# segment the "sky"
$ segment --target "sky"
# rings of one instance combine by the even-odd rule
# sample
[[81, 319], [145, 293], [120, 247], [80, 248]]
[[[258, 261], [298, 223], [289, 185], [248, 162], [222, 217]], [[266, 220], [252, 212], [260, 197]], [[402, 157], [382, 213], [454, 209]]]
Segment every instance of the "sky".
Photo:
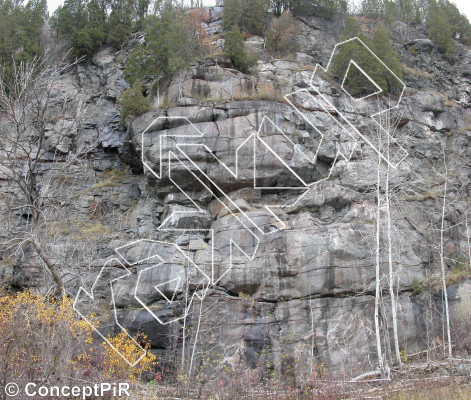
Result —
[[[467, 16], [470, 21], [471, 21], [471, 1], [469, 0], [455, 0], [451, 2], [455, 3], [460, 11]], [[48, 7], [50, 15], [54, 12], [59, 5], [63, 4], [63, 0], [48, 0]], [[203, 0], [204, 5], [213, 5], [215, 4], [215, 0]]]

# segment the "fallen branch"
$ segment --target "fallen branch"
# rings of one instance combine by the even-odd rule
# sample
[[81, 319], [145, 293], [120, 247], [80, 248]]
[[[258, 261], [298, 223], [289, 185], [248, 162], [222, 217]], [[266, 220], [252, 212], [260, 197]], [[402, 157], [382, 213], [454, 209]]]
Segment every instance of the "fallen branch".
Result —
[[372, 371], [365, 373], [362, 374], [352, 379], [351, 382], [355, 382], [363, 380], [369, 378], [379, 376], [381, 376], [381, 371], [379, 370], [375, 370], [377, 371]]

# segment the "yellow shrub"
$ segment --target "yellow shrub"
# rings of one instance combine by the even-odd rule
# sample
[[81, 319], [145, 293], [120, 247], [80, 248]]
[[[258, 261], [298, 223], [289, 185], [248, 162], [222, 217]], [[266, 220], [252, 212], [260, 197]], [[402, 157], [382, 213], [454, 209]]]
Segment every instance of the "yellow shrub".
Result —
[[[121, 380], [135, 380], [155, 364], [156, 357], [152, 354], [147, 353], [134, 368], [127, 364], [113, 348], [93, 339], [93, 328], [84, 320], [79, 319], [72, 308], [73, 300], [68, 298], [60, 301], [25, 291], [17, 294], [0, 293], [0, 386], [10, 382], [22, 383], [46, 380], [51, 383], [66, 385], [82, 381], [107, 382]], [[139, 356], [143, 353], [123, 331], [117, 336], [108, 338], [111, 344], [129, 360]], [[145, 335], [136, 339], [145, 349], [149, 347]], [[96, 316], [90, 315], [91, 320]]]
[[59, 371], [68, 376], [77, 375], [77, 369], [70, 365], [70, 361], [75, 359], [90, 347], [92, 328], [84, 321], [78, 320], [72, 309], [72, 300], [67, 298], [62, 301], [58, 301], [25, 291], [15, 295], [9, 294], [0, 295], [0, 358], [1, 362], [0, 371], [0, 376], [13, 380], [20, 376], [31, 381], [45, 378], [49, 371]]
[[[135, 344], [124, 331], [115, 336], [106, 338], [118, 352], [123, 355], [118, 354], [112, 347], [106, 346], [103, 365], [104, 372], [117, 379], [123, 379], [125, 378], [133, 380], [140, 378], [142, 374], [152, 369], [156, 362], [156, 356], [149, 352], [134, 366], [130, 366], [135, 363], [142, 353], [142, 349]], [[147, 350], [150, 346], [150, 343], [146, 341], [147, 337], [142, 334], [135, 338], [138, 343]]]

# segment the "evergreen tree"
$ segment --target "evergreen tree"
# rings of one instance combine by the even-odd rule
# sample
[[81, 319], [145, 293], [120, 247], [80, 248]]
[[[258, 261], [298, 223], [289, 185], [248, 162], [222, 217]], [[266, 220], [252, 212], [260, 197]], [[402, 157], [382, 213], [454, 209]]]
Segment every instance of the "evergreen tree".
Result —
[[471, 45], [471, 25], [469, 21], [465, 15], [461, 14], [459, 10], [456, 5], [447, 0], [443, 0], [439, 7], [445, 12], [452, 32], [452, 38], [457, 40], [466, 45]]
[[384, 18], [385, 22], [389, 25], [391, 25], [396, 21], [398, 12], [398, 8], [396, 2], [392, 0], [385, 0], [384, 3]]
[[[372, 52], [380, 59], [395, 73], [398, 78], [402, 80], [402, 69], [393, 46], [385, 29], [380, 23], [375, 32], [373, 43], [362, 32], [360, 25], [352, 18], [347, 18], [345, 22], [345, 27], [342, 39], [344, 41], [356, 37], [362, 41], [364, 45], [355, 39], [340, 45], [338, 52], [333, 60], [332, 71], [339, 80], [343, 80], [347, 70], [349, 71], [343, 86], [354, 97], [359, 98], [378, 91], [378, 88], [367, 77], [371, 78], [381, 89], [385, 93], [397, 93], [402, 87], [400, 83], [383, 65], [372, 53]], [[361, 69], [364, 73], [357, 68], [354, 64], [350, 64], [352, 59]]]
[[135, 24], [134, 28], [137, 32], [138, 31], [142, 30], [144, 28], [145, 20], [147, 16], [148, 10], [150, 4], [150, 0], [136, 0], [134, 3]]
[[249, 67], [255, 66], [256, 60], [248, 55], [245, 50], [245, 45], [243, 35], [237, 25], [234, 25], [230, 31], [226, 33], [224, 50], [227, 52], [234, 64], [235, 68], [243, 72], [248, 72]]
[[[332, 71], [339, 80], [343, 80], [345, 73], [350, 66], [349, 72], [343, 87], [353, 96], [357, 98], [362, 97], [377, 90], [364, 74], [353, 65], [349, 64], [352, 59], [371, 77], [371, 69], [374, 63], [374, 58], [370, 52], [357, 40], [352, 40], [349, 42], [343, 43], [334, 58], [332, 67]], [[351, 17], [346, 19], [344, 32], [342, 38], [343, 41], [354, 38], [360, 39], [368, 48], [372, 48], [371, 41], [363, 34], [360, 25]]]
[[103, 34], [103, 40], [107, 32], [107, 6], [103, 7], [104, 6], [103, 2], [101, 5], [97, 0], [91, 0], [87, 5], [88, 20], [87, 21], [87, 28], [95, 29]]
[[4, 67], [5, 74], [8, 76], [12, 71], [13, 63], [27, 60], [42, 55], [42, 50], [40, 44], [41, 33], [40, 30], [44, 24], [44, 20], [47, 14], [47, 5], [46, 0], [32, 0], [25, 4], [22, 0], [4, 0], [0, 2], [0, 64]]
[[[386, 30], [382, 24], [378, 24], [375, 31], [373, 41], [373, 50], [376, 56], [382, 60], [401, 81], [403, 79], [402, 68], [396, 52], [393, 46]], [[375, 79], [380, 85], [382, 87], [387, 85], [388, 93], [396, 93], [402, 89], [402, 84], [381, 66], [379, 70], [374, 72]]]
[[56, 32], [58, 37], [62, 39], [71, 39], [74, 45], [72, 55], [91, 55], [105, 42], [119, 48], [132, 32], [142, 29], [149, 5], [149, 0], [65, 0], [64, 5], [59, 7], [50, 19], [50, 25]]
[[121, 106], [121, 117], [120, 124], [124, 126], [127, 116], [132, 115], [138, 115], [144, 113], [150, 109], [150, 105], [146, 97], [144, 97], [142, 89], [142, 83], [140, 79], [136, 79], [132, 86], [122, 92], [118, 98], [118, 102]]
[[439, 52], [449, 55], [455, 51], [455, 46], [452, 37], [452, 30], [445, 12], [436, 2], [435, 0], [431, 0], [428, 11], [427, 23], [428, 29], [428, 37], [436, 43]]
[[107, 43], [115, 47], [120, 48], [133, 31], [133, 14], [134, 0], [114, 0], [111, 6], [112, 10], [109, 17], [109, 32], [107, 40]]
[[191, 13], [185, 14], [183, 9], [166, 4], [161, 10], [158, 16], [153, 16], [149, 18], [145, 44], [138, 44], [133, 50], [129, 58], [128, 64], [125, 70], [126, 80], [132, 84], [137, 79], [159, 79], [165, 76], [170, 76], [189, 67], [195, 58], [202, 55], [204, 51], [203, 41], [205, 33], [201, 26], [201, 20], [195, 20], [196, 16]]
[[223, 29], [226, 31], [230, 31], [233, 25], [237, 25], [241, 30], [245, 30], [253, 34], [262, 35], [268, 6], [268, 0], [224, 0], [224, 11], [222, 23]]
[[361, 27], [354, 18], [350, 17], [347, 17], [345, 21], [344, 31], [342, 36], [342, 40], [344, 41], [354, 37], [359, 37], [357, 36], [362, 35], [362, 31]]
[[300, 15], [305, 16], [315, 16], [326, 19], [333, 19], [336, 12], [340, 9], [346, 9], [346, 1], [334, 0], [291, 0], [289, 9], [294, 13], [292, 14], [296, 16]]
[[244, 27], [252, 34], [259, 35], [263, 34], [265, 18], [266, 18], [267, 6], [266, 1], [262, 0], [244, 0], [243, 5], [244, 16], [243, 17], [243, 23]]
[[224, 0], [223, 4], [224, 10], [222, 21], [222, 26], [225, 31], [231, 30], [234, 25], [240, 26], [242, 18], [242, 5], [240, 0]]
[[73, 41], [73, 45], [71, 53], [72, 56], [79, 58], [83, 56], [90, 57], [98, 50], [102, 42], [103, 36], [103, 32], [95, 28], [81, 29], [75, 36]]

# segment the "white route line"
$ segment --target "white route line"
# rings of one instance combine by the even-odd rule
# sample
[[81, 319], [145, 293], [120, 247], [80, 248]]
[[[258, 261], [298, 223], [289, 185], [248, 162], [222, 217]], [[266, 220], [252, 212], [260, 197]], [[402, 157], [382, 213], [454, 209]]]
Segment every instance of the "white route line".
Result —
[[[203, 299], [209, 287], [211, 280], [208, 275], [195, 264], [177, 244], [162, 241], [146, 239], [140, 239], [119, 247], [115, 251], [127, 262], [129, 261], [120, 253], [123, 249], [128, 248], [140, 243], [149, 243], [172, 247], [180, 253], [188, 263], [188, 264], [195, 268], [196, 271], [203, 275], [202, 280], [206, 280], [206, 289], [203, 282], [197, 283], [203, 285], [203, 295], [201, 296], [195, 291], [191, 297], [187, 307], [183, 315], [169, 319], [165, 322], [160, 319], [147, 305], [144, 301], [139, 298], [138, 291], [142, 274], [164, 264], [170, 264], [172, 260], [165, 261], [160, 255], [156, 254], [156, 256], [160, 262], [144, 269], [139, 271], [137, 281], [133, 295], [136, 300], [150, 313], [153, 318], [157, 320], [160, 324], [165, 325], [179, 320], [186, 317], [195, 296], [196, 296], [200, 299]], [[181, 276], [159, 284], [154, 287], [165, 299], [171, 305], [178, 290], [178, 284], [181, 280]], [[159, 287], [176, 280], [179, 280], [173, 294], [171, 301], [162, 292]], [[154, 257], [148, 257], [134, 262], [131, 265], [137, 265]]]
[[[354, 60], [350, 60], [350, 62], [344, 76], [341, 86], [342, 90], [353, 100], [355, 101], [359, 100], [363, 100], [372, 96], [379, 94], [383, 92], [383, 89], [362, 69]], [[352, 64], [361, 72], [362, 72], [365, 77], [378, 89], [376, 92], [370, 94], [357, 99], [352, 96], [344, 87], [345, 82], [347, 78], [350, 68]]]
[[[193, 139], [202, 139], [205, 135], [185, 117], [159, 116], [142, 133], [141, 159], [144, 167], [158, 179], [162, 179], [163, 171], [162, 142], [164, 138], [171, 137], [175, 138], [175, 146], [180, 155], [190, 163], [220, 194], [219, 196], [191, 169], [172, 150], [168, 150], [168, 174], [170, 181], [188, 198], [197, 210], [185, 211], [175, 211], [165, 219], [157, 229], [159, 231], [198, 232], [209, 232], [211, 236], [211, 278], [190, 259], [183, 249], [175, 243], [146, 239], [140, 239], [114, 249], [116, 253], [130, 265], [142, 264], [155, 258], [157, 262], [139, 272], [133, 296], [158, 322], [164, 325], [186, 317], [195, 296], [202, 301], [210, 287], [215, 285], [232, 269], [233, 249], [237, 248], [247, 259], [253, 261], [261, 240], [251, 229], [256, 229], [261, 236], [271, 234], [286, 227], [285, 223], [270, 209], [275, 208], [284, 208], [293, 206], [301, 200], [313, 186], [330, 178], [331, 174], [339, 155], [348, 160], [352, 157], [359, 136], [394, 169], [409, 155], [403, 148], [382, 126], [375, 118], [385, 112], [398, 107], [405, 90], [405, 85], [359, 38], [355, 37], [335, 45], [326, 68], [317, 64], [310, 80], [310, 88], [298, 90], [283, 97], [293, 108], [320, 136], [319, 142], [314, 157], [310, 158], [268, 117], [264, 116], [257, 132], [250, 135], [237, 147], [235, 157], [235, 171], [233, 171], [214, 154], [204, 143], [180, 143], [180, 140]], [[313, 81], [319, 68], [326, 73], [331, 66], [337, 47], [357, 39], [403, 86], [397, 105], [371, 115], [372, 120], [390, 137], [389, 141], [398, 146], [405, 154], [396, 164], [392, 164], [366, 137], [361, 134], [315, 86]], [[180, 252], [189, 265], [203, 277], [197, 285], [203, 288], [200, 295], [195, 290], [182, 315], [163, 322], [139, 297], [138, 290], [142, 274], [171, 261], [166, 261], [159, 255], [155, 254], [131, 263], [126, 260], [122, 250], [143, 242], [169, 246]], [[248, 144], [253, 139], [253, 157], [254, 165], [253, 176], [255, 189], [304, 190], [292, 204], [265, 205], [264, 209], [283, 226], [266, 233], [199, 167], [185, 150], [194, 147], [203, 147], [234, 179], [238, 179], [239, 150]], [[205, 213], [175, 180], [172, 176], [172, 161], [181, 165], [237, 220], [253, 238], [254, 244], [252, 254], [247, 254], [231, 237], [229, 245], [229, 268], [217, 278], [214, 263], [214, 229], [164, 228], [168, 223], [174, 221], [176, 215]], [[93, 285], [90, 292], [80, 286], [73, 308], [129, 365], [134, 366], [142, 359], [146, 352], [126, 331], [118, 322], [112, 283], [132, 274], [119, 260], [113, 259], [104, 264]], [[313, 182], [306, 182], [271, 148], [262, 135], [262, 130], [269, 122], [276, 132], [284, 136], [293, 147], [293, 155], [297, 148], [310, 163], [315, 163], [325, 136], [299, 108], [289, 98], [298, 93], [304, 93], [319, 104], [322, 109], [346, 132], [353, 141], [350, 154], [341, 151], [341, 145], [337, 142], [335, 158], [326, 178]], [[105, 267], [113, 260], [118, 261], [126, 271], [124, 275], [110, 281], [112, 301], [116, 323], [141, 350], [143, 353], [133, 364], [110, 343], [76, 307], [81, 292], [94, 301], [94, 289]], [[257, 186], [257, 142], [261, 143], [300, 183], [300, 186], [276, 187]], [[172, 134], [168, 132], [159, 134], [159, 166], [157, 171], [146, 160], [145, 134], [160, 120], [168, 121], [175, 120], [187, 121], [186, 130], [194, 130], [195, 134]], [[173, 301], [182, 282], [182, 276], [163, 282], [153, 287], [170, 305]], [[382, 92], [381, 87], [352, 59], [349, 64], [340, 88], [356, 101], [343, 87], [352, 64], [369, 79], [379, 91], [361, 98], [362, 100]], [[176, 281], [176, 285], [171, 300], [159, 288]], [[332, 116], [326, 105], [335, 111], [351, 130], [348, 129]], [[322, 101], [311, 95], [308, 90], [314, 90]], [[245, 221], [241, 220], [241, 214]]]
[[[121, 356], [132, 368], [146, 355], [146, 351], [126, 330], [118, 321], [114, 296], [113, 283], [132, 274], [118, 259], [114, 258], [109, 260], [104, 264], [96, 278], [89, 292], [83, 287], [80, 287], [74, 302], [73, 308], [94, 330], [107, 344]], [[96, 301], [94, 291], [95, 287], [105, 268], [114, 261], [118, 262], [126, 272], [125, 274], [117, 278], [110, 280], [111, 293], [111, 297], [114, 315], [116, 323], [123, 332], [125, 332], [128, 337], [136, 346], [142, 350], [142, 353], [133, 363], [111, 343], [98, 329], [92, 322], [88, 320], [88, 316], [82, 314], [77, 308], [77, 304], [82, 293], [93, 301]]]
[[[354, 37], [335, 45], [326, 68], [324, 68], [319, 64], [317, 64], [311, 78], [310, 84], [312, 89], [331, 107], [333, 108], [338, 115], [342, 117], [349, 126], [391, 167], [394, 169], [408, 156], [408, 152], [392, 137], [390, 136], [388, 131], [384, 129], [382, 125], [375, 118], [393, 109], [398, 108], [404, 94], [406, 86], [402, 80], [398, 78], [396, 74], [367, 46], [358, 37]], [[342, 115], [342, 113], [315, 87], [314, 82], [315, 77], [319, 70], [322, 70], [325, 74], [331, 69], [334, 56], [339, 46], [340, 46], [353, 41], [359, 41], [363, 47], [399, 82], [402, 88], [399, 98], [396, 105], [385, 109], [377, 113], [370, 115], [370, 118], [376, 123], [383, 133], [389, 136], [391, 143], [399, 147], [400, 151], [403, 152], [403, 156], [394, 164], [386, 157]], [[372, 78], [362, 70], [363, 75], [367, 76], [370, 81], [375, 82]], [[380, 86], [375, 83], [375, 86], [379, 87]]]

